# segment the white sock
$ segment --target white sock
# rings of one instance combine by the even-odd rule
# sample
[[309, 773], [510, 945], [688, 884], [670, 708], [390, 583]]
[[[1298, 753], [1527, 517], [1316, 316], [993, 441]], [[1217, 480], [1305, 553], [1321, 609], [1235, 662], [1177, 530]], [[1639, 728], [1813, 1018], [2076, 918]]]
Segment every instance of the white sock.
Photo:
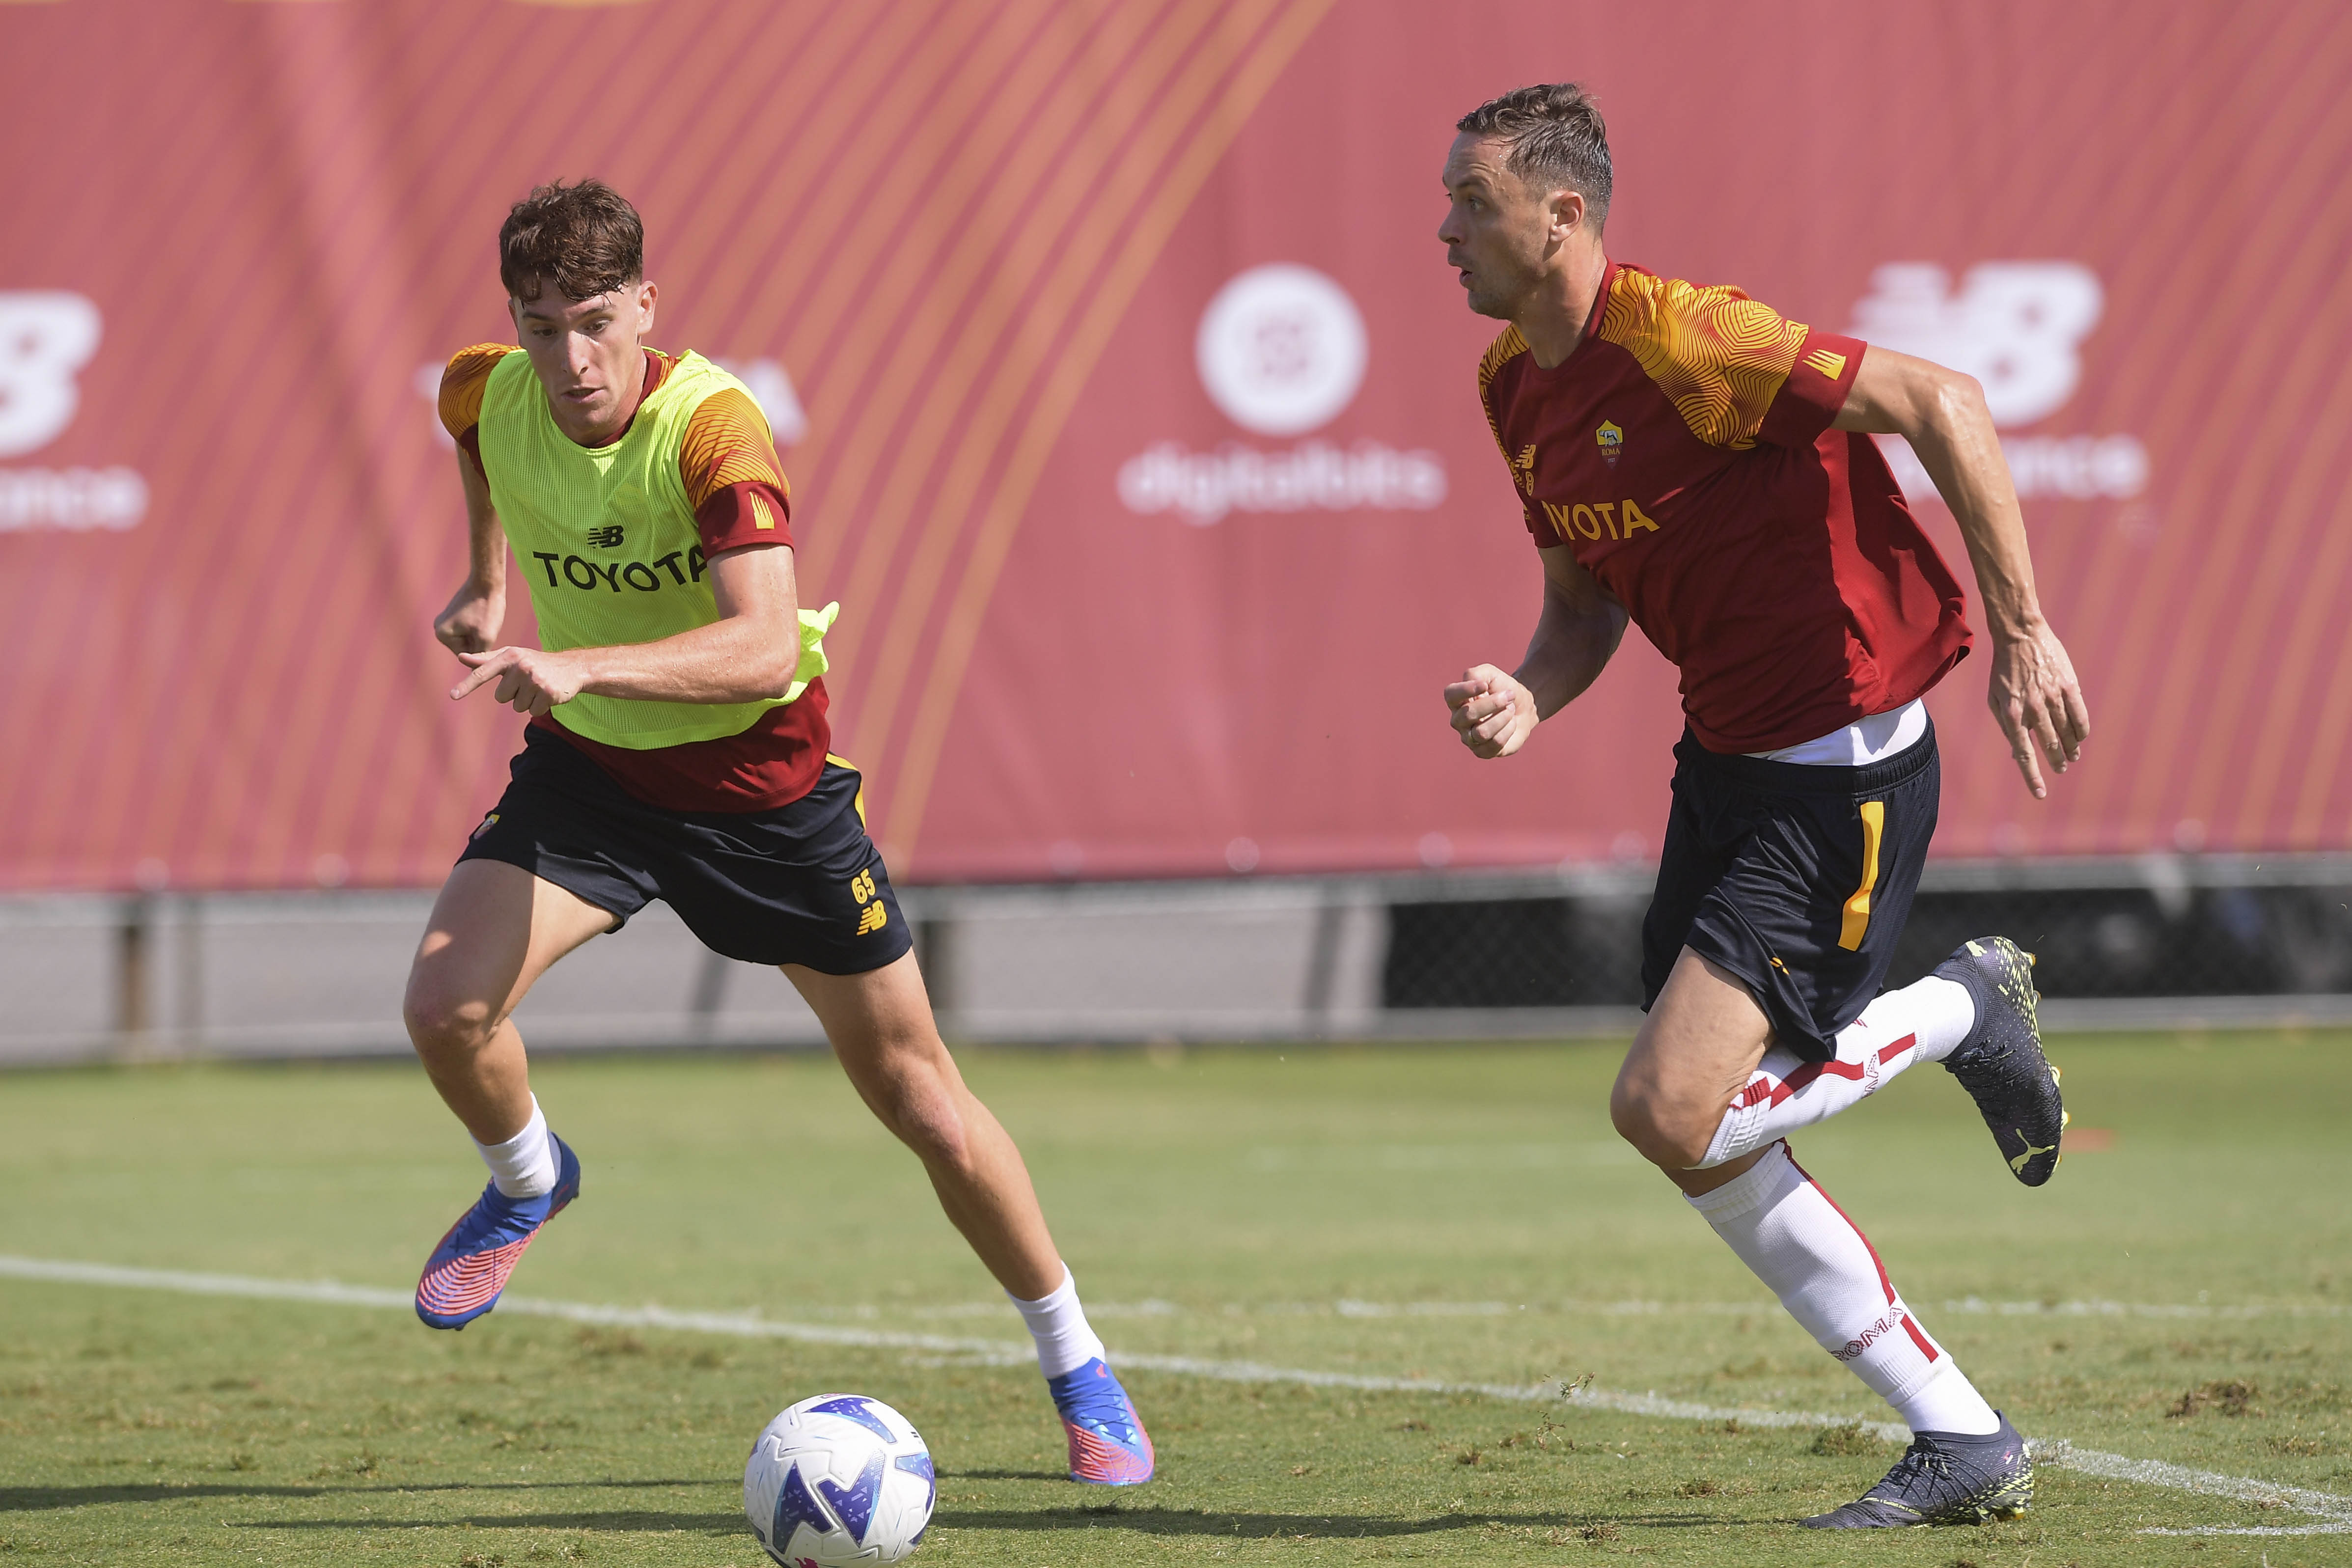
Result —
[[1032, 1301], [1007, 1294], [1026, 1324], [1035, 1343], [1041, 1371], [1048, 1379], [1065, 1375], [1098, 1357], [1108, 1359], [1104, 1343], [1088, 1324], [1076, 1288], [1074, 1277], [1066, 1266], [1062, 1285], [1044, 1299]]
[[1914, 1393], [1894, 1406], [1898, 1416], [1913, 1432], [1928, 1431], [1983, 1435], [1998, 1430], [2000, 1417], [1948, 1358], [1938, 1364], [1939, 1370]]
[[475, 1144], [499, 1192], [509, 1198], [535, 1197], [551, 1193], [558, 1178], [558, 1161], [545, 1119], [533, 1095], [531, 1114], [524, 1128], [513, 1137], [498, 1145]]
[[1881, 995], [1836, 1039], [1837, 1060], [1824, 1063], [1805, 1061], [1778, 1043], [1769, 1047], [1747, 1087], [1727, 1110], [1698, 1169], [1725, 1164], [1857, 1103], [1911, 1064], [1945, 1060], [1975, 1025], [1975, 1005], [1965, 987], [1932, 975], [1903, 989]]
[[1733, 1182], [1688, 1200], [1803, 1327], [1916, 1429], [1926, 1420], [1932, 1430], [1985, 1434], [1998, 1429], [1998, 1418], [1903, 1303], [1867, 1239], [1796, 1164], [1784, 1144], [1779, 1144]]

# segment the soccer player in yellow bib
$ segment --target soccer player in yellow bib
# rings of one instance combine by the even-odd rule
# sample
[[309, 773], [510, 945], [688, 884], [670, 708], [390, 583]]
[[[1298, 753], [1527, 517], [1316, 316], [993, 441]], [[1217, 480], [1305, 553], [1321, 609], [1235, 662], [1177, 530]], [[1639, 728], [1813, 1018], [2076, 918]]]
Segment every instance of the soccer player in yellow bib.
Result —
[[[967, 1087], [940, 1040], [887, 874], [861, 820], [858, 773], [827, 752], [823, 635], [837, 611], [799, 608], [786, 485], [765, 421], [743, 385], [704, 358], [648, 350], [658, 290], [644, 275], [642, 222], [618, 193], [591, 181], [541, 187], [512, 209], [499, 234], [500, 272], [521, 346], [477, 345], [449, 361], [439, 410], [455, 440], [470, 532], [471, 570], [434, 629], [467, 668], [451, 697], [483, 690], [532, 717], [508, 789], [468, 841], [442, 890], [407, 982], [404, 1021], [433, 1083], [476, 1143], [492, 1180], [428, 1259], [415, 1294], [420, 1319], [453, 1330], [492, 1309], [526, 1247], [580, 1191], [580, 1161], [541, 1113], [511, 1012], [547, 967], [658, 897], [668, 901], [702, 942], [730, 958], [778, 965], [810, 1004], [863, 1100], [923, 1162], [946, 1212], [1027, 1321], [1067, 1437], [1073, 1479], [1118, 1486], [1150, 1479], [1153, 1448], [1086, 1318], [1013, 1142]], [[525, 575], [543, 646], [500, 645], [509, 542]]]

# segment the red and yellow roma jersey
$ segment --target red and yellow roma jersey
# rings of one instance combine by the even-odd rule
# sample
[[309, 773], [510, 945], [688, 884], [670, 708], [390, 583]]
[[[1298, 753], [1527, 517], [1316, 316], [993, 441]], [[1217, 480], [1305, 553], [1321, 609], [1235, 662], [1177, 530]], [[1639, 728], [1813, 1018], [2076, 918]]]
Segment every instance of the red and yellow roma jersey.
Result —
[[1496, 340], [1480, 366], [1481, 396], [1538, 548], [1566, 546], [1679, 671], [1685, 716], [1698, 742], [1717, 753], [1753, 753], [1801, 743], [1921, 696], [1967, 652], [1963, 591], [1910, 513], [1885, 462], [1869, 435], [1832, 430], [1867, 347], [1786, 319], [1733, 287], [1701, 287], [1612, 263], [1578, 348], [1557, 368], [1538, 368], [1516, 326]]
[[[530, 722], [586, 753], [635, 798], [669, 810], [740, 812], [772, 810], [802, 798], [818, 780], [830, 738], [826, 695], [820, 676], [793, 702], [772, 708], [739, 734], [643, 749], [607, 745], [542, 716]], [[729, 387], [702, 400], [688, 423], [679, 455], [680, 476], [700, 539], [698, 558], [683, 564], [699, 578], [706, 561], [726, 550], [759, 544], [790, 544], [790, 494], [765, 418], [748, 396]], [[487, 480], [479, 432], [484, 398], [492, 371], [515, 346], [486, 343], [460, 350], [448, 363], [439, 392], [442, 422]], [[677, 361], [648, 349], [642, 398], [651, 397]]]

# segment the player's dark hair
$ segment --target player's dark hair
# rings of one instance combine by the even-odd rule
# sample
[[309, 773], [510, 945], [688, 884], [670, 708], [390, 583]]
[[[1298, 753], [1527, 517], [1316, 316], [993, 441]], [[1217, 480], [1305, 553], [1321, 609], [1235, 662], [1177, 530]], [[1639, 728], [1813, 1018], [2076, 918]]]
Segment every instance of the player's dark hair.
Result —
[[1547, 189], [1566, 187], [1582, 195], [1595, 232], [1604, 225], [1612, 191], [1612, 168], [1603, 120], [1588, 91], [1579, 83], [1550, 83], [1520, 88], [1486, 101], [1457, 121], [1457, 131], [1501, 141], [1509, 149], [1505, 166], [1528, 183]]
[[537, 299], [545, 282], [550, 281], [570, 300], [589, 299], [642, 279], [644, 230], [639, 214], [625, 198], [601, 181], [590, 177], [568, 186], [559, 182], [539, 186], [511, 208], [499, 233], [500, 277], [510, 297], [526, 302]]

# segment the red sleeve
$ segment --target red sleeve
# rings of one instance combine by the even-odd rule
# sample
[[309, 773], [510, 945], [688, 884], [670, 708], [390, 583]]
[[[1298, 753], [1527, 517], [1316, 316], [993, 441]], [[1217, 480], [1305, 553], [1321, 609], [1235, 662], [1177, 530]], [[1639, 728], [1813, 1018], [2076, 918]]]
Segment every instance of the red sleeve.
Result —
[[758, 544], [793, 544], [789, 526], [789, 499], [786, 492], [774, 485], [755, 481], [732, 484], [712, 493], [695, 509], [705, 558], [714, 557], [723, 550]]
[[1769, 407], [1757, 434], [1759, 440], [1780, 446], [1810, 446], [1829, 428], [1844, 406], [1867, 345], [1858, 340], [1808, 329], [1785, 382]]
[[749, 396], [730, 386], [712, 394], [699, 404], [690, 419], [681, 446], [679, 470], [702, 537], [704, 556], [754, 544], [790, 544], [790, 488], [776, 455], [766, 421]]

